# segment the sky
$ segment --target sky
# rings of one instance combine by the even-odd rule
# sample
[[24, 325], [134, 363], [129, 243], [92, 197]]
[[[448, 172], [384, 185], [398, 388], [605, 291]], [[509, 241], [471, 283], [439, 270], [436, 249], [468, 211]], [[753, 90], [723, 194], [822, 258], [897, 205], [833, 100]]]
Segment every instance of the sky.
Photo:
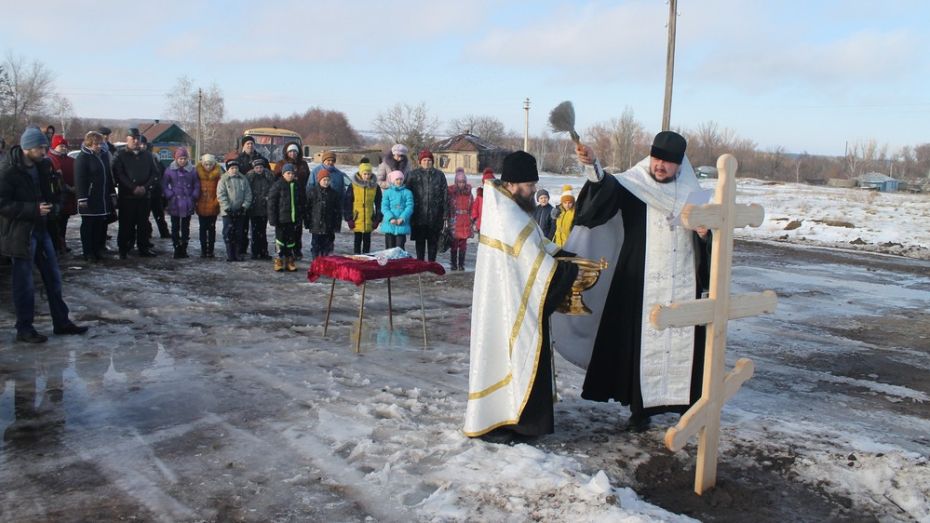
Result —
[[[668, 6], [664, 0], [594, 1], [516, 0], [294, 1], [162, 1], [142, 3], [47, 0], [40, 9], [23, 2], [4, 6], [5, 29], [0, 34], [0, 51], [44, 63], [54, 74], [56, 91], [71, 100], [79, 117], [169, 119], [166, 95], [184, 75], [203, 88], [216, 84], [225, 97], [227, 118], [246, 118], [272, 114], [288, 115], [315, 106], [344, 112], [355, 129], [369, 132], [377, 115], [398, 103], [423, 104], [443, 123], [467, 115], [493, 116], [522, 136], [524, 125], [523, 99], [530, 98], [529, 126], [531, 135], [546, 131], [548, 112], [564, 99], [575, 103], [578, 130], [619, 117], [627, 107], [650, 133], [660, 129], [664, 94]], [[873, 139], [893, 150], [930, 141], [930, 58], [926, 24], [930, 17], [930, 2], [918, 0], [844, 1], [679, 0], [671, 126], [686, 132], [711, 121], [766, 150], [781, 146], [788, 152], [843, 155], [847, 146]]]

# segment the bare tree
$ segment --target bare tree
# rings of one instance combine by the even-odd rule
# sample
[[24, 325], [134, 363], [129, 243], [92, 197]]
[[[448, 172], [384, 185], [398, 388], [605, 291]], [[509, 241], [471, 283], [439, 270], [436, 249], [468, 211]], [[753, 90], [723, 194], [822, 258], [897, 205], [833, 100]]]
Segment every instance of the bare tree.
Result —
[[467, 132], [479, 137], [485, 141], [494, 144], [500, 144], [506, 135], [506, 130], [504, 124], [498, 118], [491, 116], [481, 116], [469, 114], [461, 118], [453, 119], [449, 124], [446, 131], [451, 135]]
[[53, 92], [53, 81], [52, 74], [45, 65], [38, 61], [27, 62], [25, 58], [13, 55], [11, 51], [7, 56], [3, 66], [3, 71], [6, 76], [6, 84], [4, 96], [0, 96], [0, 134], [11, 135], [28, 123], [32, 117], [42, 112]]
[[648, 140], [644, 126], [636, 120], [632, 108], [627, 105], [620, 118], [612, 120], [614, 156], [612, 160], [613, 165], [627, 169], [633, 166], [645, 152], [645, 144]]
[[167, 94], [168, 104], [166, 111], [172, 119], [176, 120], [188, 133], [196, 132], [198, 124], [198, 103], [201, 111], [201, 137], [203, 141], [202, 146], [205, 151], [222, 149], [225, 143], [219, 135], [219, 128], [223, 121], [225, 113], [225, 103], [223, 95], [218, 86], [214, 83], [207, 89], [197, 88], [191, 79], [186, 76], [181, 76], [178, 80], [174, 89]]
[[414, 151], [424, 148], [435, 141], [435, 133], [439, 126], [438, 118], [431, 117], [425, 103], [421, 102], [418, 106], [398, 103], [386, 111], [378, 114], [375, 119], [373, 125], [383, 139], [392, 143], [398, 143], [405, 144]]
[[51, 99], [47, 108], [50, 115], [54, 117], [59, 126], [59, 133], [63, 136], [67, 136], [67, 132], [71, 125], [74, 119], [74, 109], [70, 99], [59, 94], [55, 94]]

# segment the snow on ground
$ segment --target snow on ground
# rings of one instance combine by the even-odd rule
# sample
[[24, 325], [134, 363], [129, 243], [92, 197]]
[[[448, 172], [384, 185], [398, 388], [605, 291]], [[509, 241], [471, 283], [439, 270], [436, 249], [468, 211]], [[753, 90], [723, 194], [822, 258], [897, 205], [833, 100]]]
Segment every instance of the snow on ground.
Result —
[[[930, 520], [930, 418], [927, 414], [928, 329], [910, 335], [929, 319], [930, 264], [876, 269], [873, 262], [765, 244], [743, 244], [735, 262], [733, 292], [774, 289], [781, 299], [776, 314], [730, 323], [728, 358], [752, 357], [757, 373], [724, 408], [721, 444], [721, 485], [699, 509], [662, 509], [701, 498], [691, 495], [694, 443], [674, 455], [662, 449], [661, 438], [678, 416], [658, 416], [655, 428], [639, 436], [619, 431], [627, 409], [580, 399], [584, 372], [557, 358], [556, 434], [534, 442], [504, 445], [466, 438], [460, 432], [467, 388], [470, 272], [423, 278], [430, 338], [428, 350], [422, 349], [417, 279], [407, 278], [394, 282], [395, 331], [388, 330], [384, 282], [368, 286], [361, 354], [352, 353], [361, 289], [343, 282], [337, 285], [329, 336], [321, 336], [329, 282], [308, 283], [303, 274], [273, 274], [270, 262], [231, 263], [201, 260], [195, 240], [190, 260], [138, 259], [92, 267], [71, 259], [64, 263], [65, 293], [75, 318], [93, 328], [87, 338], [54, 338], [41, 350], [3, 344], [0, 353], [0, 520], [86, 519], [328, 521], [689, 521], [693, 510], [709, 519], [751, 514], [760, 521], [850, 518], [901, 520]], [[741, 180], [739, 201], [757, 201], [767, 207], [768, 239], [778, 239], [780, 218], [858, 221], [858, 216], [875, 217], [875, 231], [890, 231], [894, 214], [908, 208], [900, 222], [901, 245], [928, 245], [918, 219], [927, 201], [905, 195], [888, 195]], [[840, 247], [845, 238], [821, 223], [804, 237]], [[580, 178], [544, 175], [541, 184], [556, 196], [565, 182], [580, 188]], [[903, 336], [867, 335], [877, 322], [901, 325]], [[352, 236], [337, 236], [337, 251], [346, 252]], [[1, 309], [0, 325], [12, 325], [11, 310]], [[673, 477], [684, 486], [676, 490], [663, 486]], [[468, 266], [473, 268], [475, 244], [470, 242]], [[29, 388], [36, 397], [16, 403]], [[868, 242], [891, 241], [877, 233]], [[69, 237], [78, 238], [75, 219]]]

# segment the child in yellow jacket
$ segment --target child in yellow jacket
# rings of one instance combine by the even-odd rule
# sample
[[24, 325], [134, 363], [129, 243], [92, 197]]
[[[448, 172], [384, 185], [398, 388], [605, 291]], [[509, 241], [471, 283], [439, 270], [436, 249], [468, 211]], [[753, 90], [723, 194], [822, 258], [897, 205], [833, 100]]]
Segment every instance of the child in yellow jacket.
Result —
[[565, 185], [560, 199], [560, 203], [552, 212], [552, 217], [555, 221], [556, 226], [555, 229], [554, 242], [560, 247], [564, 246], [572, 229], [575, 211], [574, 210], [575, 198], [572, 193], [572, 189], [571, 185]]

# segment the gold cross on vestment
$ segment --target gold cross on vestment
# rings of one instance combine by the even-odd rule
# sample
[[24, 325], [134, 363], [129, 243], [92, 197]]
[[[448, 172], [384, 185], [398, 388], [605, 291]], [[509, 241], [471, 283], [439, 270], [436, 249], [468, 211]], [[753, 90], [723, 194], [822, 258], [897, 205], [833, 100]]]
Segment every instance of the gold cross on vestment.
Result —
[[777, 296], [772, 290], [730, 296], [731, 267], [733, 244], [733, 229], [748, 226], [758, 227], [764, 220], [764, 209], [757, 204], [745, 205], [735, 203], [737, 161], [731, 154], [725, 154], [716, 161], [719, 177], [713, 201], [705, 205], [686, 205], [681, 214], [681, 222], [689, 229], [704, 227], [713, 230], [709, 292], [709, 297], [664, 305], [654, 305], [650, 313], [650, 321], [656, 329], [678, 328], [696, 325], [707, 325], [702, 396], [681, 418], [678, 424], [666, 431], [665, 444], [671, 451], [681, 450], [692, 435], [699, 434], [695, 484], [695, 492], [700, 495], [715, 485], [720, 429], [720, 417], [723, 406], [753, 374], [753, 362], [746, 358], [739, 359], [728, 374], [725, 368], [725, 355], [728, 320], [754, 316], [775, 311]]

